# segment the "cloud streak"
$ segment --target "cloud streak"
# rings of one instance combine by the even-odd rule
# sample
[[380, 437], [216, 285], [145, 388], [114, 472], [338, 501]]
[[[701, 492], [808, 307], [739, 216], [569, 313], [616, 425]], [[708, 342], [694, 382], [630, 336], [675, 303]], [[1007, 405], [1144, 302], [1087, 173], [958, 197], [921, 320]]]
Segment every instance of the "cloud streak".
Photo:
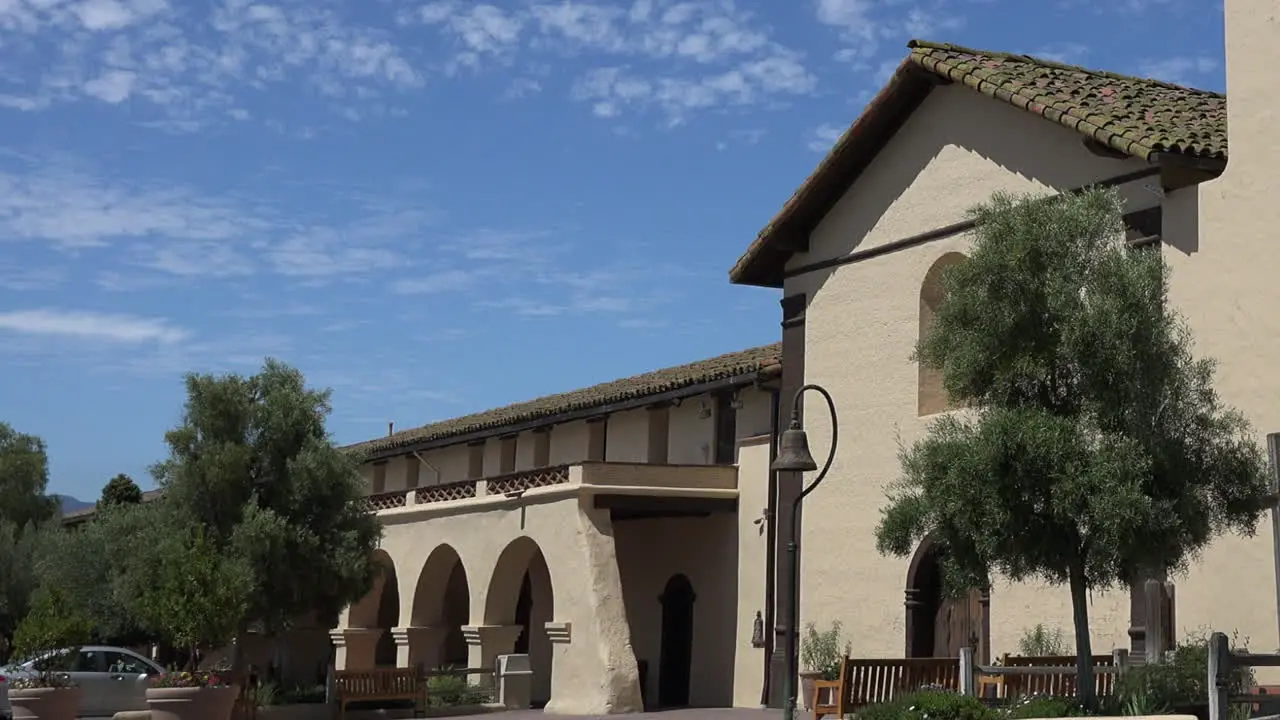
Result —
[[71, 339], [81, 341], [126, 344], [158, 343], [163, 344], [176, 344], [188, 338], [189, 332], [163, 319], [75, 310], [63, 310], [51, 308], [0, 312], [0, 330], [18, 334]]

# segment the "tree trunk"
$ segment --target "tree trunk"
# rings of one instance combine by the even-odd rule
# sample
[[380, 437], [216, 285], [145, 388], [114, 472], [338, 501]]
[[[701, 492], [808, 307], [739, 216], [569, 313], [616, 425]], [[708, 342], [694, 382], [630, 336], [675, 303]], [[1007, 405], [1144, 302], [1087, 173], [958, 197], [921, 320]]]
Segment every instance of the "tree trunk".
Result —
[[1077, 680], [1078, 698], [1085, 708], [1092, 709], [1096, 706], [1095, 675], [1093, 666], [1088, 613], [1088, 590], [1083, 567], [1074, 562], [1069, 571], [1069, 580], [1072, 603], [1077, 662]]

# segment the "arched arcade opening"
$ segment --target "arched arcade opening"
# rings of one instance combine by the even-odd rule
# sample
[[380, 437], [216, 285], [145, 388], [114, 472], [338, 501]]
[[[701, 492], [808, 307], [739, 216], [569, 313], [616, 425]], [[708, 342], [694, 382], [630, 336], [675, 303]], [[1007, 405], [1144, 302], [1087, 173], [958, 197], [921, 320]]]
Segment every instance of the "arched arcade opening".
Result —
[[352, 606], [349, 613], [348, 627], [359, 629], [376, 629], [380, 632], [370, 657], [349, 657], [347, 666], [351, 669], [373, 666], [396, 666], [396, 646], [391, 630], [398, 622], [400, 610], [398, 581], [394, 564], [384, 550], [375, 552], [374, 561], [377, 572], [373, 586], [369, 592]]
[[523, 536], [512, 541], [501, 554], [495, 567], [486, 598], [485, 609], [485, 625], [520, 626], [520, 631], [511, 652], [529, 655], [533, 674], [532, 700], [535, 707], [542, 707], [550, 700], [553, 663], [551, 642], [545, 626], [554, 619], [554, 595], [549, 568], [541, 550], [531, 538]]
[[468, 649], [462, 628], [469, 623], [470, 589], [465, 568], [457, 551], [449, 544], [442, 544], [434, 549], [427, 558], [419, 575], [413, 599], [412, 626], [430, 629], [421, 640], [422, 647], [411, 647], [410, 665], [423, 665], [428, 669], [455, 667], [466, 667], [468, 663]]

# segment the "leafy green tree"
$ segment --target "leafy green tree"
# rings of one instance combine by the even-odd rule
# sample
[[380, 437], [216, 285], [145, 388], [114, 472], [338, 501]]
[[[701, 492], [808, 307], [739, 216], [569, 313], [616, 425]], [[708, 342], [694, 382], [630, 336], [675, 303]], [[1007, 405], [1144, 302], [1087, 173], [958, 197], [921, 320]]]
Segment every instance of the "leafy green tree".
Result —
[[254, 625], [271, 634], [287, 627], [297, 618], [311, 616], [330, 619], [371, 589], [376, 570], [372, 557], [382, 533], [376, 518], [361, 509], [357, 500], [364, 494], [355, 459], [334, 446], [325, 428], [330, 409], [329, 393], [308, 388], [300, 371], [270, 358], [254, 376], [190, 374], [186, 379], [187, 399], [181, 424], [165, 435], [171, 455], [152, 469], [167, 505], [184, 524], [202, 528], [209, 545], [248, 562], [254, 585], [242, 630]]
[[48, 464], [46, 446], [39, 437], [18, 432], [8, 424], [0, 422], [0, 520], [6, 520], [22, 528], [28, 525], [41, 523], [53, 517], [58, 509], [57, 500], [46, 493], [48, 478]]
[[46, 494], [48, 479], [48, 463], [45, 444], [39, 437], [18, 432], [8, 424], [0, 422], [0, 658], [5, 654], [4, 649], [10, 646], [18, 623], [27, 612], [31, 593], [35, 586], [33, 555], [41, 527], [57, 516], [58, 500]]
[[70, 670], [80, 648], [90, 640], [91, 624], [65, 601], [64, 593], [57, 587], [41, 587], [34, 594], [30, 611], [19, 625], [14, 640], [15, 655], [23, 660], [46, 656], [51, 656], [49, 661], [40, 664], [38, 679], [24, 681], [31, 686], [55, 687], [62, 684], [54, 673]]
[[134, 582], [145, 576], [147, 582], [133, 588], [136, 607], [149, 626], [158, 630], [171, 645], [188, 650], [188, 669], [193, 669], [200, 652], [220, 647], [233, 639], [245, 615], [254, 586], [253, 569], [244, 558], [219, 551], [199, 526], [166, 535], [147, 557], [151, 563], [146, 572], [132, 575]]
[[30, 526], [21, 530], [15, 523], [0, 519], [0, 664], [7, 659], [7, 650], [12, 647], [14, 634], [20, 621], [27, 614], [31, 595], [37, 585], [33, 559], [43, 531], [34, 529]]
[[139, 569], [148, 567], [153, 561], [151, 554], [157, 537], [163, 538], [167, 531], [163, 509], [156, 505], [109, 505], [99, 510], [87, 521], [72, 528], [61, 528], [45, 534], [39, 543], [35, 557], [35, 576], [40, 586], [61, 588], [66, 601], [91, 622], [95, 641], [107, 644], [131, 646], [151, 642], [157, 635], [148, 631], [135, 609], [136, 604], [126, 590]]
[[1269, 493], [1266, 458], [1243, 416], [1220, 401], [1213, 388], [1213, 363], [1193, 357], [1190, 330], [1167, 301], [1168, 270], [1158, 252], [1134, 251], [1125, 244], [1120, 201], [1114, 191], [1098, 190], [1057, 198], [1023, 198], [1000, 194], [972, 212], [977, 225], [970, 259], [951, 268], [944, 278], [945, 295], [933, 330], [916, 349], [919, 362], [941, 371], [951, 400], [971, 410], [944, 415], [933, 422], [926, 437], [902, 452], [903, 478], [893, 487], [877, 533], [879, 551], [905, 557], [929, 533], [945, 548], [944, 575], [951, 589], [976, 587], [998, 574], [1014, 581], [1035, 579], [1068, 586], [1071, 595], [1081, 698], [1094, 704], [1088, 609], [1089, 592], [1133, 583], [1154, 570], [1182, 570], [1217, 534], [1253, 532]]
[[141, 503], [143, 494], [141, 489], [129, 475], [121, 473], [115, 476], [104, 486], [100, 499], [97, 504], [98, 509], [119, 505], [137, 504]]

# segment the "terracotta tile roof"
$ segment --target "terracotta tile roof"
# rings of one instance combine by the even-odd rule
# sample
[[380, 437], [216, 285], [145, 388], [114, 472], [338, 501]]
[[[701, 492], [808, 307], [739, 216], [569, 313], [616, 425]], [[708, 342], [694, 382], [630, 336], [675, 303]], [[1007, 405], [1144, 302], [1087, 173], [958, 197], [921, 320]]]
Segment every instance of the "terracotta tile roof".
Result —
[[547, 425], [570, 413], [583, 413], [630, 401], [640, 401], [652, 396], [745, 376], [773, 376], [780, 372], [780, 344], [771, 344], [664, 369], [447, 420], [348, 446], [347, 450], [369, 457], [384, 455], [413, 446], [444, 441], [487, 431], [500, 432], [511, 426], [545, 420]]
[[909, 43], [911, 61], [929, 71], [1077, 131], [1119, 151], [1146, 160], [1156, 153], [1167, 152], [1200, 157], [1226, 158], [1227, 144], [1225, 95], [1193, 89], [1155, 80], [1081, 68], [1022, 55], [981, 51], [953, 45], [914, 40]]
[[907, 44], [911, 51], [889, 81], [777, 215], [770, 221], [729, 273], [733, 283], [781, 286], [781, 267], [796, 247], [803, 247], [808, 235], [926, 96], [939, 83], [954, 82], [1068, 128], [1124, 154], [1151, 161], [1166, 153], [1200, 158], [1223, 159], [1227, 156], [1226, 99], [1222, 94], [1188, 88], [1154, 80], [1082, 68], [1017, 54], [976, 50], [954, 45], [915, 40]]

